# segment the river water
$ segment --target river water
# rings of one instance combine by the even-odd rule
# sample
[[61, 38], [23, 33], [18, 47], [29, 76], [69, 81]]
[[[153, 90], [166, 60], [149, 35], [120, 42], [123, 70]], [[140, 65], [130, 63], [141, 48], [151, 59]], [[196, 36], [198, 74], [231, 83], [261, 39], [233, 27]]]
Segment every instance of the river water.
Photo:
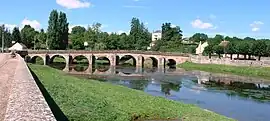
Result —
[[106, 66], [98, 67], [95, 69], [87, 69], [87, 67], [81, 66], [70, 67], [69, 74], [81, 78], [95, 79], [113, 84], [125, 86], [134, 89], [143, 91], [151, 95], [164, 97], [173, 100], [196, 105], [202, 108], [207, 109], [222, 115], [233, 118], [240, 121], [265, 121], [270, 120], [270, 81], [256, 78], [237, 76], [235, 75], [219, 74], [197, 71], [186, 71], [183, 69], [138, 69], [130, 67], [112, 67]]

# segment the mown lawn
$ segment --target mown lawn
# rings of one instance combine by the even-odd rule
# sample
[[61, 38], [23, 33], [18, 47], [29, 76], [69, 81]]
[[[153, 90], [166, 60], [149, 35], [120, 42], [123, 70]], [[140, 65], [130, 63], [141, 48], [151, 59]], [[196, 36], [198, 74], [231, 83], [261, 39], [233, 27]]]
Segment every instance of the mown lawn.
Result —
[[251, 76], [263, 78], [268, 79], [270, 79], [270, 68], [268, 67], [258, 67], [240, 66], [231, 66], [227, 65], [209, 64], [199, 64], [188, 62], [183, 63], [178, 65], [179, 68], [183, 68], [189, 70], [198, 70], [210, 72], [219, 73], [227, 73], [239, 75], [246, 76]]
[[67, 117], [69, 120], [88, 121], [128, 121], [136, 119], [134, 118], [145, 119], [184, 119], [184, 121], [222, 121], [233, 120], [212, 112], [204, 110], [198, 107], [191, 105], [173, 101], [160, 97], [155, 97], [147, 94], [141, 91], [130, 89], [126, 87], [115, 85], [108, 83], [85, 79], [81, 79], [71, 76], [67, 75], [63, 72], [46, 66], [29, 64], [29, 66], [47, 90], [56, 103]]

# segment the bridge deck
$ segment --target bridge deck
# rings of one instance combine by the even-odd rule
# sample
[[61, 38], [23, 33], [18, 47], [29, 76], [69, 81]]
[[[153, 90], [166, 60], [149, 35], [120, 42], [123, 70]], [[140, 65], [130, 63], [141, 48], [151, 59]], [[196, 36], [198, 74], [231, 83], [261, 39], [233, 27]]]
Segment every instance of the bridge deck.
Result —
[[169, 52], [165, 52], [151, 51], [147, 51], [131, 50], [113, 50], [97, 51], [81, 50], [27, 50], [29, 54], [43, 54], [45, 53], [50, 54], [59, 53], [63, 54], [74, 53], [85, 54], [94, 53], [92, 54], [101, 53], [108, 53], [112, 54], [110, 53], [122, 54], [126, 53], [137, 54], [143, 54], [156, 55], [160, 55], [177, 56], [182, 56], [187, 57], [190, 55], [185, 53]]

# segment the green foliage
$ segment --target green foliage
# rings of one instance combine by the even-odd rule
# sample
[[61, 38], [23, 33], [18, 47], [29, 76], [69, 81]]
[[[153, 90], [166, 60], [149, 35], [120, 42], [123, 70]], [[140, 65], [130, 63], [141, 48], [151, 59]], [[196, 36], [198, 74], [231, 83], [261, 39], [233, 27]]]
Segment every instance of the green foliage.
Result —
[[1, 26], [0, 27], [0, 45], [2, 48], [2, 37], [4, 34], [4, 47], [10, 47], [12, 43], [12, 36], [10, 32], [11, 31], [8, 31], [6, 27], [3, 25]]
[[270, 68], [268, 67], [258, 67], [240, 66], [231, 66], [227, 65], [209, 64], [198, 64], [188, 62], [178, 65], [178, 67], [186, 69], [199, 70], [211, 72], [218, 73], [228, 73], [240, 75], [247, 76], [251, 76], [263, 78], [268, 79], [270, 79]]
[[[104, 82], [94, 81], [96, 80], [82, 79], [67, 75], [63, 72], [45, 66], [35, 65], [30, 65], [30, 67], [37, 76], [49, 93], [50, 95], [67, 117], [69, 120], [78, 121], [131, 121], [136, 119], [134, 118], [139, 118], [139, 120], [150, 119], [174, 119], [185, 118], [185, 121], [198, 121], [209, 120], [214, 121], [227, 120], [231, 120], [231, 119], [221, 116], [212, 112], [203, 110], [195, 106], [188, 104], [184, 104], [181, 102], [177, 102], [160, 97], [151, 96], [141, 91], [130, 89], [129, 88]], [[177, 89], [180, 87], [178, 86], [171, 88], [173, 89]]]
[[53, 10], [50, 15], [48, 23], [49, 24], [47, 32], [48, 45], [49, 49], [65, 49], [67, 48], [68, 40], [68, 25], [69, 25], [67, 21], [66, 14], [61, 12], [58, 14], [57, 10]]
[[128, 43], [134, 46], [133, 47], [131, 46], [132, 49], [139, 50], [146, 50], [149, 45], [151, 42], [151, 35], [148, 31], [148, 30], [144, 25], [144, 24], [139, 22], [141, 21], [137, 18], [132, 18], [131, 22], [131, 26], [129, 38], [131, 43]]
[[179, 26], [173, 27], [172, 28], [171, 23], [164, 23], [162, 26], [162, 39], [156, 41], [156, 42], [153, 48], [152, 49], [152, 50], [159, 51], [176, 51], [176, 52], [182, 49], [183, 51], [182, 36], [182, 31]]
[[33, 28], [29, 25], [25, 25], [23, 29], [21, 31], [21, 36], [22, 42], [25, 46], [26, 44], [26, 47], [30, 49], [32, 47], [33, 47], [34, 44], [36, 40], [35, 40], [36, 38], [35, 37], [37, 33], [34, 28]]
[[21, 40], [21, 36], [20, 31], [18, 27], [16, 27], [13, 29], [12, 36], [13, 41], [21, 43], [22, 41]]
[[191, 41], [196, 42], [201, 42], [199, 41], [205, 42], [208, 38], [209, 37], [205, 34], [203, 33], [195, 33], [190, 39]]
[[214, 47], [213, 45], [213, 49], [215, 53], [219, 55], [219, 58], [222, 56], [220, 55], [224, 53], [224, 47], [219, 45], [215, 45]]
[[35, 45], [36, 47], [34, 48], [39, 49], [47, 49], [47, 35], [42, 28], [41, 30], [36, 36], [36, 37], [37, 42], [36, 40]]
[[68, 38], [69, 32], [68, 34], [69, 29], [69, 27], [68, 29], [69, 23], [67, 22], [67, 18], [65, 13], [61, 12], [60, 12], [58, 20], [59, 31], [58, 29], [60, 37], [59, 36], [60, 40], [59, 40], [61, 44], [60, 45], [60, 49], [64, 50], [65, 49], [68, 47]]

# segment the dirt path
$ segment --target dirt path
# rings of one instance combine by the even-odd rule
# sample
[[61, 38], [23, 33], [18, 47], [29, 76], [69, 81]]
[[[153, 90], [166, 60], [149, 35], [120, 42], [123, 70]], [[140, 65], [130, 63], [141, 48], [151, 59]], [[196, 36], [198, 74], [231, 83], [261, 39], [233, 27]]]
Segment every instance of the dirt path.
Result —
[[7, 105], [10, 91], [11, 89], [11, 84], [14, 79], [14, 75], [18, 62], [18, 60], [16, 59], [8, 58], [8, 56], [2, 55], [0, 57], [0, 121], [2, 121], [5, 115]]

